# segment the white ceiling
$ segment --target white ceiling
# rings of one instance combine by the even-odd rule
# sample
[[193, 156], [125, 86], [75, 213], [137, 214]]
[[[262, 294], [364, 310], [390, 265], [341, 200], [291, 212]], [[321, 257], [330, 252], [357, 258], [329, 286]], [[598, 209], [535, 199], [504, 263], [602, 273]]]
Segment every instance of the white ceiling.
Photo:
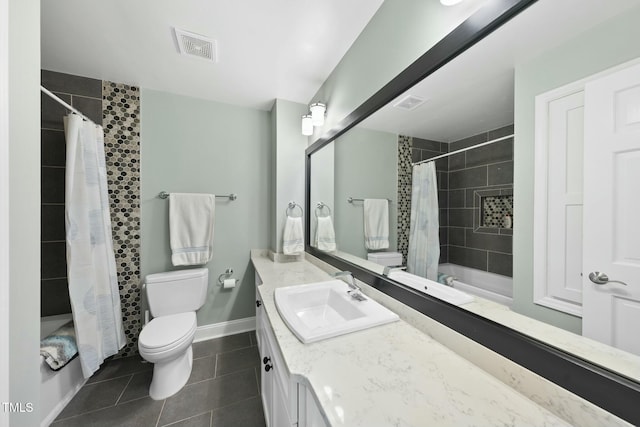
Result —
[[[41, 32], [42, 68], [50, 70], [107, 80], [232, 104], [269, 110], [275, 97], [307, 104], [381, 5], [383, 0], [111, 0], [49, 0], [41, 2]], [[215, 38], [218, 44], [218, 63], [214, 64], [201, 59], [179, 56], [173, 34], [173, 27]]]
[[513, 123], [514, 85], [514, 66], [534, 58], [543, 52], [572, 38], [584, 31], [632, 7], [638, 7], [638, 0], [540, 0], [529, 8], [460, 56], [403, 94], [398, 99], [410, 94], [428, 100], [413, 111], [404, 111], [391, 106], [395, 100], [358, 125], [366, 128], [445, 142], [454, 141]]

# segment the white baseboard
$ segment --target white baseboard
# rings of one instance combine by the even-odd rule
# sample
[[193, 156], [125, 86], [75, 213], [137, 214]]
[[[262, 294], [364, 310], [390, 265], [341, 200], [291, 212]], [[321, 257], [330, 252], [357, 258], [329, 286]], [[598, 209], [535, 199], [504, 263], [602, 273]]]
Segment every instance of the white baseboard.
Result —
[[245, 332], [256, 330], [256, 317], [249, 317], [247, 318], [213, 324], [205, 325], [197, 327], [194, 338], [194, 342], [197, 342]]

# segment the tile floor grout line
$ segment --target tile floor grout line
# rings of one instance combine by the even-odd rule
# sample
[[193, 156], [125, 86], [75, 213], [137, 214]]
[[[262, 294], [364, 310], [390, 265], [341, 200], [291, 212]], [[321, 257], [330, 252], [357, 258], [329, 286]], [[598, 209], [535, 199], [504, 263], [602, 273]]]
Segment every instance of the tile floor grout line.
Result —
[[98, 412], [107, 409], [114, 408], [116, 407], [115, 403], [114, 405], [110, 405], [103, 407], [91, 410], [74, 415], [59, 419], [57, 418], [53, 421], [55, 422], [59, 422], [68, 420], [74, 418], [78, 418], [78, 417]]
[[[242, 372], [248, 371], [248, 370], [256, 368], [255, 364], [254, 366], [248, 366], [241, 369], [230, 372], [225, 373], [220, 375], [216, 375], [215, 379], [222, 378], [223, 378], [230, 375], [238, 374]], [[258, 366], [259, 368], [259, 363]], [[215, 378], [210, 378], [213, 379]]]
[[213, 353], [202, 355], [193, 358], [193, 360], [203, 359], [202, 358], [217, 356], [219, 354], [223, 354], [235, 351], [250, 349], [256, 346], [248, 346], [246, 347], [241, 347], [239, 348], [226, 351]]
[[163, 412], [167, 399], [164, 399], [163, 402], [162, 407], [158, 415], [157, 421], [156, 422], [155, 427], [158, 427], [160, 422], [161, 416]]
[[160, 426], [159, 424], [155, 426], [158, 427], [170, 427], [177, 424], [203, 415], [208, 413], [212, 413], [214, 409], [210, 409], [210, 410], [191, 415], [185, 418], [179, 420], [173, 421], [168, 424], [164, 424]]
[[261, 385], [259, 376], [261, 373], [261, 366], [259, 366], [254, 368], [254, 374], [256, 378], [256, 383], [258, 395], [261, 395]]
[[[246, 402], [252, 399], [254, 399], [258, 398], [259, 400], [260, 405], [262, 405], [261, 396], [260, 394], [252, 396], [242, 399], [238, 400], [223, 406], [221, 406], [211, 409], [212, 412], [219, 411], [219, 410], [228, 408], [238, 404]], [[279, 427], [281, 426], [276, 426]]]
[[116, 400], [116, 402], [114, 406], [117, 406], [125, 392], [127, 388], [131, 382], [135, 374], [131, 374], [131, 376], [129, 379], [129, 380], [125, 386]]
[[215, 355], [214, 373], [213, 379], [217, 378], [218, 377], [217, 373], [218, 361], [218, 354]]

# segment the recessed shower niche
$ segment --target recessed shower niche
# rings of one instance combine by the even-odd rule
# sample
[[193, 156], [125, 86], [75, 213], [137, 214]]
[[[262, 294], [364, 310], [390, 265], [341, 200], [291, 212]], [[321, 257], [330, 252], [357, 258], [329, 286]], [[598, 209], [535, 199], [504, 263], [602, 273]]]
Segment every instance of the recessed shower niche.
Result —
[[513, 190], [509, 188], [507, 189], [501, 189], [476, 191], [474, 195], [474, 231], [487, 232], [499, 232], [502, 234], [510, 234], [513, 227]]

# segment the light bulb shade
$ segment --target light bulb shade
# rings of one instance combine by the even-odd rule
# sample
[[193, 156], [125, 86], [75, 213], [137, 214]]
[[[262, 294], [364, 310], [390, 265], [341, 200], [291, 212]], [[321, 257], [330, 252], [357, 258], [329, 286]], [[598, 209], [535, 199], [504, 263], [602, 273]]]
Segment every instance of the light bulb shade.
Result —
[[313, 103], [310, 107], [311, 114], [313, 126], [322, 126], [324, 123], [325, 114], [326, 110], [326, 105], [321, 103]]
[[440, 0], [441, 4], [445, 6], [452, 6], [457, 4], [463, 1], [464, 0]]
[[313, 129], [312, 116], [310, 115], [303, 115], [302, 118], [302, 127], [301, 125], [302, 134], [306, 136], [309, 136], [313, 134]]

